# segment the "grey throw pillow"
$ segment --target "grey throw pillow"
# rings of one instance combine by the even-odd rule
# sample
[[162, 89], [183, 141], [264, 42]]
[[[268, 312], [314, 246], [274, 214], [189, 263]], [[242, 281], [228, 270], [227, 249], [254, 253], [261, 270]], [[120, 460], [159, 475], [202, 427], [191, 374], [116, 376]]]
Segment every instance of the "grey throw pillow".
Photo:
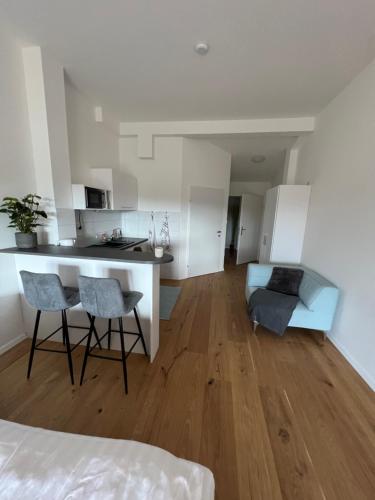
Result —
[[303, 270], [299, 269], [280, 267], [274, 267], [272, 273], [271, 277], [268, 283], [266, 289], [290, 295], [298, 295], [299, 288], [304, 272]]

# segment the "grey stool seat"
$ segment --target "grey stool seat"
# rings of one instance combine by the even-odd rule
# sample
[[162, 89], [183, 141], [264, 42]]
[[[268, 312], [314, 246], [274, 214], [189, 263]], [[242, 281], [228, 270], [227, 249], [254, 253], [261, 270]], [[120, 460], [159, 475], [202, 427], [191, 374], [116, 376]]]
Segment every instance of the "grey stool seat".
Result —
[[68, 308], [73, 307], [79, 304], [80, 302], [80, 298], [79, 289], [74, 287], [71, 287], [63, 286], [64, 291], [67, 304], [69, 304]]
[[35, 273], [27, 271], [20, 271], [20, 273], [23, 284], [26, 299], [30, 305], [36, 309], [43, 311], [58, 311], [76, 306], [80, 303], [79, 289], [71, 287], [64, 287], [58, 275], [47, 273]]
[[133, 310], [141, 299], [142, 299], [143, 295], [141, 292], [133, 291], [124, 291], [126, 292], [122, 292], [124, 303], [124, 315], [128, 314], [129, 313]]
[[[79, 288], [63, 286], [58, 275], [50, 273], [35, 273], [22, 270], [20, 273], [23, 284], [24, 292], [26, 300], [33, 308], [37, 309], [37, 314], [35, 323], [27, 375], [27, 379], [30, 377], [34, 354], [35, 350], [40, 350], [67, 354], [71, 380], [74, 385], [73, 367], [71, 353], [88, 335], [84, 336], [72, 349], [70, 345], [69, 334], [69, 326], [67, 322], [66, 310], [72, 308], [80, 303]], [[37, 343], [37, 337], [41, 312], [56, 312], [61, 310], [62, 321], [62, 325], [44, 339]], [[51, 349], [40, 348], [39, 346], [54, 335], [62, 329], [63, 342], [66, 347], [66, 351]], [[88, 327], [74, 326], [74, 328], [88, 330]], [[100, 345], [100, 342], [96, 330], [95, 334]], [[90, 322], [92, 317], [88, 314]]]
[[[126, 359], [140, 339], [146, 356], [147, 352], [142, 330], [137, 311], [136, 306], [143, 296], [142, 292], [132, 291], [122, 291], [120, 283], [116, 278], [100, 278], [81, 276], [79, 278], [79, 287], [82, 306], [91, 317], [91, 326], [88, 337], [82, 369], [80, 384], [82, 385], [88, 357], [91, 356], [104, 359], [108, 359], [122, 362], [125, 391], [126, 395], [128, 392], [128, 387]], [[110, 349], [111, 343], [111, 334], [115, 332], [120, 334], [121, 350], [121, 358], [115, 358], [91, 353], [98, 343], [92, 346], [91, 345], [92, 334], [94, 330], [95, 321], [96, 317], [101, 318], [108, 319], [108, 329], [100, 339], [101, 340], [108, 335], [108, 349]], [[133, 311], [139, 332], [131, 332], [123, 330], [123, 317]], [[124, 338], [124, 334], [129, 334], [137, 337], [135, 341], [127, 353], [125, 351]], [[119, 330], [113, 330], [112, 325], [112, 319], [118, 319], [119, 325]]]

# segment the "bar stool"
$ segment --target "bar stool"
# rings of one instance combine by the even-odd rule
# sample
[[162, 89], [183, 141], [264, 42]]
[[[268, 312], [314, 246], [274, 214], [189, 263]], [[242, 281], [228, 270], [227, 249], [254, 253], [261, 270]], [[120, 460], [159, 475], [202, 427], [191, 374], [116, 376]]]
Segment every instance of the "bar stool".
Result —
[[[139, 340], [141, 340], [145, 355], [147, 355], [146, 347], [136, 307], [143, 295], [142, 293], [135, 291], [129, 291], [123, 292], [119, 281], [114, 278], [99, 278], [79, 276], [79, 288], [82, 306], [91, 317], [91, 322], [81, 374], [80, 385], [82, 385], [88, 357], [93, 357], [123, 362], [122, 363], [125, 393], [128, 394], [128, 386], [126, 360]], [[120, 334], [121, 352], [121, 358], [111, 357], [102, 355], [92, 354], [92, 350], [97, 346], [98, 341], [91, 348], [91, 342], [96, 317], [101, 318], [108, 319], [108, 330], [99, 338], [101, 340], [108, 336], [108, 349], [110, 349], [110, 342], [111, 334], [115, 332]], [[138, 333], [123, 330], [123, 317], [132, 311], [134, 312], [138, 330]], [[137, 337], [135, 341], [127, 353], [125, 351], [124, 338], [124, 334], [129, 334]], [[119, 326], [119, 330], [112, 329], [112, 319], [118, 319]]]
[[[71, 382], [74, 385], [73, 366], [71, 352], [90, 334], [88, 333], [76, 344], [71, 348], [69, 336], [69, 327], [87, 330], [90, 330], [87, 327], [68, 325], [66, 311], [80, 303], [79, 290], [76, 288], [63, 286], [58, 275], [46, 273], [35, 273], [23, 270], [20, 273], [23, 284], [25, 298], [30, 305], [37, 310], [31, 349], [29, 359], [27, 378], [30, 378], [34, 354], [36, 350], [58, 353], [67, 353]], [[62, 325], [37, 344], [37, 336], [41, 314], [43, 312], [61, 311], [62, 321]], [[47, 349], [38, 347], [62, 329], [63, 340], [66, 350]], [[94, 332], [100, 347], [101, 345], [96, 330]], [[90, 325], [91, 327], [91, 318], [89, 314]]]

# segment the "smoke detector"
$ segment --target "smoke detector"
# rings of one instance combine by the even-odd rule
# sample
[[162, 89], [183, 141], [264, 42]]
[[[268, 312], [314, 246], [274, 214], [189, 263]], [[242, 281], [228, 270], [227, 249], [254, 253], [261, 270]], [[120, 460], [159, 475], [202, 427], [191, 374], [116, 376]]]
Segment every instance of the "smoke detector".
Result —
[[267, 158], [263, 155], [254, 155], [251, 157], [251, 161], [254, 163], [263, 163], [266, 159]]
[[200, 55], [205, 55], [207, 54], [209, 50], [209, 46], [207, 42], [203, 41], [200, 41], [199, 43], [198, 41], [194, 47], [195, 52]]

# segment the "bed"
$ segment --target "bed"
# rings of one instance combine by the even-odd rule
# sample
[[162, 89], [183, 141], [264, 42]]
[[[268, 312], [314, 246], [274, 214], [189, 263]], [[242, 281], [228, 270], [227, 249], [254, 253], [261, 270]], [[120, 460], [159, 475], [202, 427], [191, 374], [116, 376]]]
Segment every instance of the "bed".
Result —
[[214, 500], [214, 482], [212, 473], [206, 468], [198, 464], [178, 458], [166, 451], [150, 445], [133, 441], [102, 438], [51, 431], [0, 420], [0, 494], [2, 500], [11, 499], [33, 500], [38, 499], [68, 499], [101, 500], [105, 499], [158, 500]]

